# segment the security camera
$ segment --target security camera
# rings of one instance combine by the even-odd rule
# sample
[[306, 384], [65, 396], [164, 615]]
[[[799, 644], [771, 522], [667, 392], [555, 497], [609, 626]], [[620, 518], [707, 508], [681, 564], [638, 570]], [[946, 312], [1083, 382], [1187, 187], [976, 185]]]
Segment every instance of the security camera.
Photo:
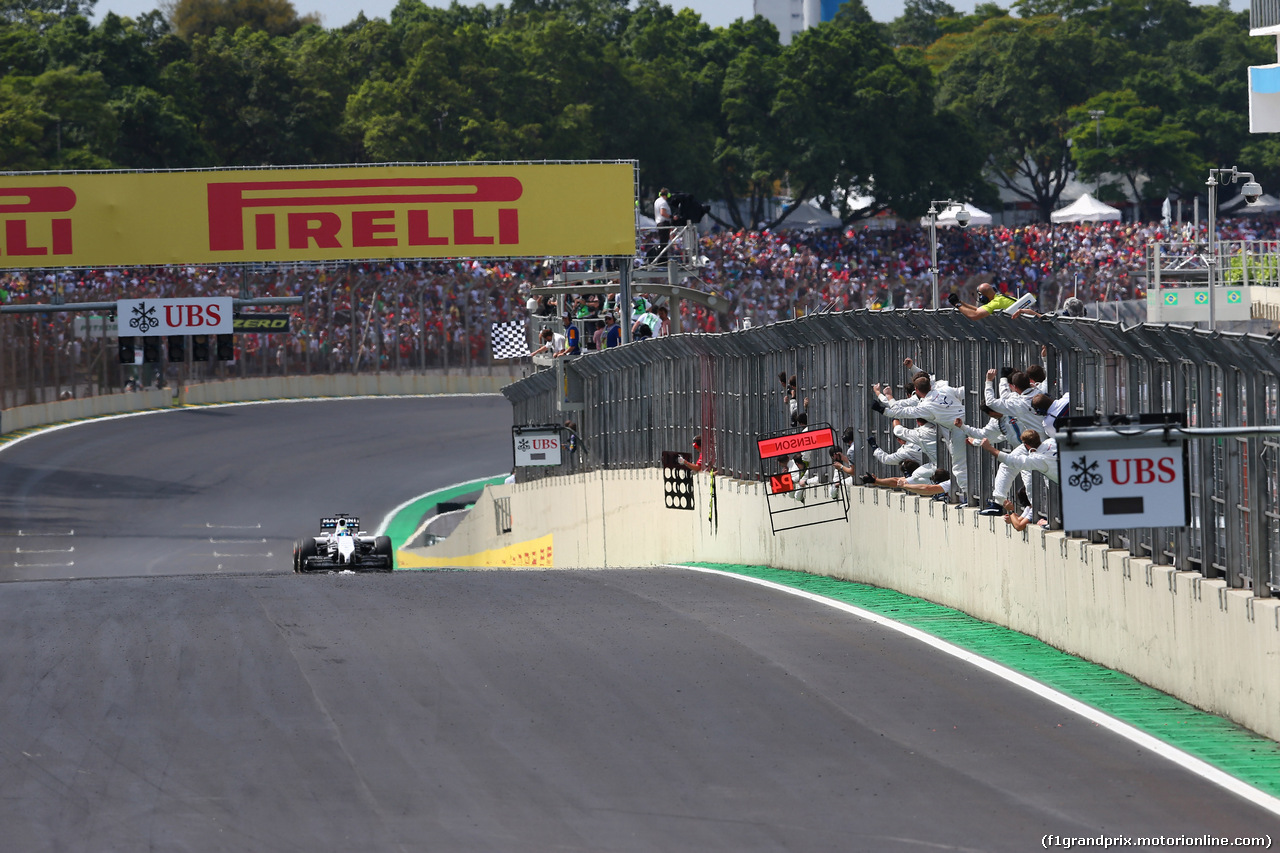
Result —
[[1256, 181], [1250, 181], [1243, 185], [1241, 192], [1247, 204], [1253, 204], [1258, 201], [1263, 192], [1261, 187]]
[[955, 218], [958, 225], [962, 228], [966, 228], [971, 220], [971, 214], [967, 209], [961, 208], [956, 213]]

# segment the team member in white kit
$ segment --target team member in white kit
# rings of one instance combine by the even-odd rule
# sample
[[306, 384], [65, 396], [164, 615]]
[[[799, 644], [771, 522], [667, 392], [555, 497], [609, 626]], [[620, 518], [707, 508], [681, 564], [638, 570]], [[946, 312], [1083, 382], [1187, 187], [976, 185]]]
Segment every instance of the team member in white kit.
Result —
[[[893, 418], [910, 418], [928, 421], [946, 432], [951, 452], [952, 479], [956, 487], [947, 491], [959, 504], [968, 488], [967, 442], [965, 434], [954, 427], [955, 419], [964, 417], [963, 387], [956, 388], [921, 371], [912, 380], [913, 396], [902, 400], [893, 399], [891, 391], [876, 384], [873, 389], [877, 396], [871, 405], [874, 410]], [[914, 365], [908, 358], [904, 363], [910, 368]]]

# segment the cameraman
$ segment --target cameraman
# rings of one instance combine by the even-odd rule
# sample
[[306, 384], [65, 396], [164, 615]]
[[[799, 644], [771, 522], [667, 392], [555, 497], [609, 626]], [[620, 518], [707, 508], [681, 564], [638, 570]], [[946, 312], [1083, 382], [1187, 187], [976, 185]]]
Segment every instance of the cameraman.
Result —
[[654, 204], [654, 219], [661, 247], [665, 249], [670, 240], [671, 231], [674, 224], [674, 219], [670, 203], [670, 190], [664, 186], [659, 192]]

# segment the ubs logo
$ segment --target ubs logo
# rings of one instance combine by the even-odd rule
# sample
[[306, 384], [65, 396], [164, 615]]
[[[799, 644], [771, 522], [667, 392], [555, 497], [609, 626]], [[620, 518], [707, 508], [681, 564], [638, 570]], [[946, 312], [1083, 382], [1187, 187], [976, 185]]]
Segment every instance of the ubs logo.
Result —
[[209, 246], [212, 251], [244, 251], [247, 219], [252, 212], [253, 250], [277, 250], [282, 235], [289, 250], [354, 248], [507, 245], [519, 244], [519, 208], [503, 206], [520, 200], [524, 188], [516, 177], [492, 176], [464, 178], [412, 178], [208, 183]]
[[1098, 461], [1088, 462], [1086, 455], [1071, 464], [1072, 470], [1078, 472], [1069, 477], [1068, 484], [1073, 487], [1077, 487], [1086, 492], [1095, 486], [1103, 484], [1103, 477], [1097, 473]]
[[4, 241], [3, 254], [10, 257], [56, 255], [69, 255], [73, 254], [72, 219], [47, 215], [70, 212], [75, 206], [77, 199], [75, 193], [69, 186], [33, 187], [0, 188], [0, 216], [4, 221]]

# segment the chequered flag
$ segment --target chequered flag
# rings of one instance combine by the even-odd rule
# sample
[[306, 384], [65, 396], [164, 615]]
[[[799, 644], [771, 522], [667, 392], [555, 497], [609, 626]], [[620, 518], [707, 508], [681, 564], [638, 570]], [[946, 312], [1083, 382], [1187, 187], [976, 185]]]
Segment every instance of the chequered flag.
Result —
[[530, 354], [526, 330], [526, 320], [512, 320], [492, 324], [491, 337], [492, 354], [494, 359], [505, 359], [522, 357]]

